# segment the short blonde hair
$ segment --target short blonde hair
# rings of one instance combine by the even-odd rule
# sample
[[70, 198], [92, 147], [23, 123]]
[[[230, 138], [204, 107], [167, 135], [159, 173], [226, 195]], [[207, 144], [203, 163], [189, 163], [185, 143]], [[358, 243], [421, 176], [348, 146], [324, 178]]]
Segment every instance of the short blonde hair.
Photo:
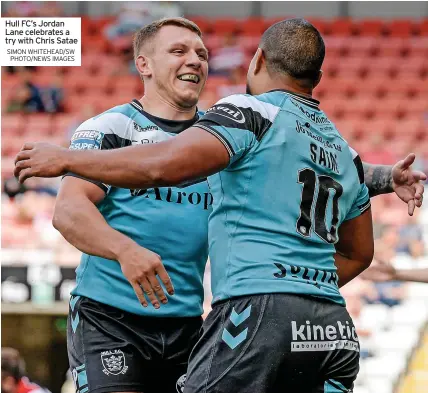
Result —
[[200, 37], [202, 37], [202, 33], [199, 27], [193, 22], [185, 18], [179, 17], [175, 17], [171, 18], [163, 18], [155, 21], [145, 26], [135, 33], [133, 40], [134, 61], [138, 57], [142, 46], [150, 40], [156, 36], [156, 35], [162, 27], [169, 25], [177, 26], [186, 28], [196, 33]]

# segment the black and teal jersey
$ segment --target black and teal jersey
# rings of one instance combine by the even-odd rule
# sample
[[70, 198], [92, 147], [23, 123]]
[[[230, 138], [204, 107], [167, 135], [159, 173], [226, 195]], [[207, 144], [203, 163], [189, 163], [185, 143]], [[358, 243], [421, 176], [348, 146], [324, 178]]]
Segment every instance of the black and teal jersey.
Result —
[[207, 178], [214, 198], [213, 211], [209, 220], [209, 249], [211, 265], [213, 302], [237, 296], [266, 293], [295, 293], [325, 298], [343, 304], [343, 299], [338, 290], [338, 279], [334, 262], [335, 244], [338, 240], [338, 228], [343, 221], [357, 217], [371, 205], [365, 184], [361, 160], [341, 136], [335, 126], [319, 108], [319, 101], [280, 90], [276, 90], [258, 96], [234, 95], [217, 102], [195, 125], [211, 133], [223, 143], [231, 156], [227, 169]]
[[[152, 306], [145, 308], [140, 304], [132, 287], [123, 274], [118, 262], [84, 254], [77, 270], [77, 285], [71, 294], [84, 296], [99, 302], [140, 315], [165, 317], [200, 316], [203, 311], [203, 276], [208, 254], [208, 243], [207, 236], [208, 220], [213, 199], [206, 180], [183, 188], [174, 187], [156, 188], [144, 190], [128, 190], [94, 182], [106, 192], [105, 199], [97, 206], [109, 225], [132, 239], [142, 246], [160, 255], [163, 263], [172, 280], [176, 293], [169, 297], [169, 302], [156, 311]], [[138, 144], [158, 143], [173, 137], [190, 126], [201, 116], [198, 112], [193, 120], [182, 122], [160, 119], [145, 112], [138, 100], [127, 104], [118, 106], [84, 122], [75, 132], [71, 141], [70, 149], [113, 149]]]

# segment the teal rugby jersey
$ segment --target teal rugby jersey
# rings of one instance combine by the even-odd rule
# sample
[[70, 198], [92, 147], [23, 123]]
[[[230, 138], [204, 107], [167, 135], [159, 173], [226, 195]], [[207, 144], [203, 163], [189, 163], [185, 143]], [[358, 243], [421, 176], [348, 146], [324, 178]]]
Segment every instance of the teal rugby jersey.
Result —
[[[151, 305], [145, 308], [140, 304], [132, 287], [126, 279], [118, 262], [84, 254], [77, 270], [77, 285], [71, 294], [84, 296], [129, 312], [142, 315], [167, 317], [200, 316], [203, 311], [203, 276], [208, 253], [208, 217], [211, 211], [212, 199], [206, 180], [183, 188], [169, 187], [144, 190], [133, 190], [117, 188], [94, 182], [106, 192], [105, 199], [97, 206], [110, 226], [128, 236], [142, 246], [160, 255], [175, 288], [175, 295], [168, 296], [169, 302], [156, 311]], [[139, 101], [135, 100], [128, 104], [118, 106], [84, 122], [75, 132], [71, 141], [70, 149], [109, 149], [125, 147], [134, 144], [157, 143], [168, 139], [192, 125], [200, 117], [200, 112], [190, 121], [180, 122], [160, 119], [144, 112]]]
[[230, 163], [226, 169], [207, 178], [214, 198], [213, 211], [209, 220], [209, 249], [211, 264], [213, 302], [236, 296], [264, 293], [294, 293], [326, 298], [338, 303], [345, 303], [338, 290], [338, 279], [333, 257], [338, 236], [338, 227], [343, 221], [357, 217], [371, 205], [360, 159], [341, 136], [335, 126], [319, 108], [318, 101], [280, 90], [275, 90], [258, 96], [234, 95], [217, 102], [195, 125], [213, 134], [224, 144], [230, 155]]

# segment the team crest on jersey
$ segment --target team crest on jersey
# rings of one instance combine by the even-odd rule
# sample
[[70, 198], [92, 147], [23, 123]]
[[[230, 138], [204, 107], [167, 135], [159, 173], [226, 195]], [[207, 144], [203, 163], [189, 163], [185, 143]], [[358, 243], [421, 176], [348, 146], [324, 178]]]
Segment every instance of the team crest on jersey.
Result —
[[176, 389], [178, 393], [183, 393], [184, 391], [184, 387], [186, 380], [186, 374], [184, 374], [177, 380], [176, 385]]
[[102, 364], [104, 368], [102, 371], [107, 375], [114, 375], [125, 374], [128, 368], [126, 365], [126, 359], [124, 353], [120, 350], [116, 349], [114, 350], [105, 351], [101, 353], [101, 358]]

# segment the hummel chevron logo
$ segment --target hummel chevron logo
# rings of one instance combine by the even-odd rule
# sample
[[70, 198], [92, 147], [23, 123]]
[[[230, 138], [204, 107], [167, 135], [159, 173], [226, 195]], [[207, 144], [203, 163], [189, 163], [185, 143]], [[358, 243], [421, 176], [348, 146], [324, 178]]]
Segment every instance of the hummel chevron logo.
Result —
[[[222, 340], [233, 350], [241, 343], [246, 339], [248, 332], [248, 327], [239, 334], [235, 338], [225, 327], [222, 335]], [[238, 314], [233, 307], [231, 314], [229, 318], [235, 327], [237, 327], [241, 324], [250, 316], [251, 310], [251, 305], [239, 314]]]
[[247, 338], [248, 328], [245, 329], [245, 330], [235, 337], [234, 337], [230, 334], [226, 328], [223, 331], [222, 338], [225, 343], [233, 350], [234, 349]]
[[80, 296], [75, 296], [77, 297], [73, 297], [70, 301], [70, 306], [72, 310], [73, 312], [74, 310], [74, 308], [77, 302], [80, 298]]
[[239, 314], [237, 314], [233, 307], [232, 312], [230, 318], [231, 321], [236, 327], [246, 320], [250, 315], [251, 311], [251, 305]]
[[77, 328], [78, 325], [80, 320], [78, 312], [77, 312], [75, 317], [74, 319], [72, 315], [70, 316], [71, 320], [71, 325], [74, 333], [76, 332]]

